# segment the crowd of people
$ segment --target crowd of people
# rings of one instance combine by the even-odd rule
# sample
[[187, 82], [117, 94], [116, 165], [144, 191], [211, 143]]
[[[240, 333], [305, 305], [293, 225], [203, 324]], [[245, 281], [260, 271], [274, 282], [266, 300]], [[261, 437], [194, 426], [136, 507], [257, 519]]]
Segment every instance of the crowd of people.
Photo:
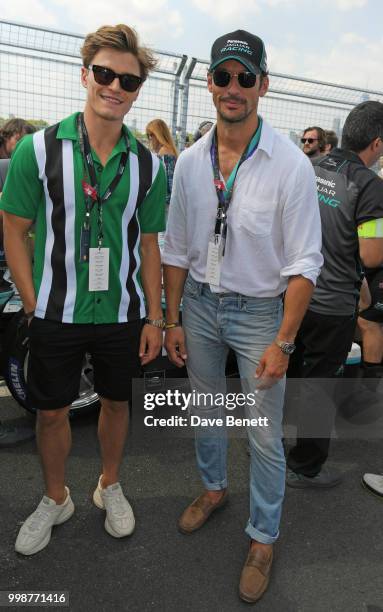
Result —
[[[250, 514], [246, 529], [250, 548], [239, 580], [239, 595], [246, 602], [257, 602], [268, 587], [273, 559], [273, 547], [278, 538], [285, 484], [297, 489], [331, 487], [341, 482], [341, 475], [326, 465], [333, 422], [323, 407], [333, 400], [327, 389], [309, 383], [316, 379], [335, 379], [347, 356], [356, 330], [361, 282], [365, 275], [372, 301], [358, 314], [363, 338], [363, 371], [365, 378], [382, 377], [381, 267], [383, 263], [383, 180], [369, 168], [383, 155], [383, 104], [369, 100], [353, 108], [346, 120], [339, 149], [336, 134], [316, 126], [305, 129], [302, 138], [303, 151], [273, 128], [258, 112], [259, 99], [267, 95], [269, 83], [266, 48], [260, 37], [240, 29], [226, 34], [214, 41], [206, 83], [217, 112], [216, 124], [204, 121], [195, 135], [195, 143], [179, 155], [167, 124], [159, 118], [145, 126], [151, 152], [123, 124], [155, 62], [152, 52], [140, 45], [136, 33], [128, 25], [104, 26], [86, 36], [82, 49], [81, 81], [87, 95], [84, 109], [33, 135], [24, 136], [14, 151], [1, 200], [6, 257], [14, 281], [20, 294], [29, 328], [28, 400], [37, 411], [37, 441], [45, 483], [45, 495], [20, 529], [15, 546], [16, 552], [31, 556], [48, 545], [53, 527], [69, 519], [75, 510], [64, 472], [71, 442], [68, 408], [78, 395], [82, 361], [87, 351], [92, 355], [95, 388], [101, 402], [98, 431], [102, 463], [92, 502], [105, 512], [105, 530], [118, 539], [132, 534], [136, 522], [118, 479], [128, 427], [132, 380], [161, 350], [163, 329], [168, 357], [178, 367], [187, 366], [191, 387], [209, 396], [226, 391], [225, 364], [229, 349], [235, 352], [244, 394], [254, 394], [255, 402], [244, 406], [247, 419], [267, 417], [269, 428], [247, 425], [250, 453]], [[217, 422], [224, 417], [223, 407], [212, 403], [191, 406], [192, 414], [209, 420], [210, 428], [196, 428], [196, 460], [204, 489], [179, 518], [178, 529], [185, 534], [195, 533], [228, 498], [227, 435]], [[286, 376], [302, 379], [297, 441], [285, 459], [282, 429]], [[165, 229], [168, 214], [162, 263], [167, 306], [165, 319], [161, 308], [162, 274], [157, 234]], [[33, 269], [24, 239], [33, 222], [36, 236]], [[383, 496], [382, 476], [370, 474], [363, 478], [369, 489]], [[311, 429], [313, 421], [320, 421], [321, 435]]]

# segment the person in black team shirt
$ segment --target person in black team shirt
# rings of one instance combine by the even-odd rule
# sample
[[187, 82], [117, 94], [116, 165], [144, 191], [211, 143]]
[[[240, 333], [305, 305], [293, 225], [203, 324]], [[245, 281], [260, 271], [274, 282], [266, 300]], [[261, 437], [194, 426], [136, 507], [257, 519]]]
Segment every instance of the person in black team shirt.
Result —
[[[322, 224], [324, 264], [310, 303], [296, 339], [297, 348], [290, 360], [288, 374], [289, 378], [333, 378], [346, 359], [353, 338], [356, 322], [356, 311], [362, 275], [362, 266], [372, 268], [383, 264], [383, 235], [381, 228], [383, 221], [383, 181], [370, 168], [383, 153], [383, 104], [377, 101], [368, 101], [360, 104], [353, 109], [347, 118], [343, 129], [342, 148], [335, 148], [331, 153], [314, 164]], [[295, 488], [316, 487], [330, 487], [340, 483], [340, 475], [324, 467], [328, 454], [334, 409], [329, 409], [329, 382], [325, 393], [323, 385], [311, 385], [306, 381], [301, 387], [300, 415], [296, 445], [290, 450], [287, 460], [288, 469], [287, 484]]]

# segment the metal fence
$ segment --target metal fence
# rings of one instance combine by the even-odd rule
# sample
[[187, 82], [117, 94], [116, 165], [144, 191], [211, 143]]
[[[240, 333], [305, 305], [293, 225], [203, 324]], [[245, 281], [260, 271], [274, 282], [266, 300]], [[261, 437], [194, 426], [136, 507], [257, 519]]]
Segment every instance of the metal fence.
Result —
[[[383, 92], [362, 89], [271, 72], [269, 90], [266, 96], [260, 100], [260, 113], [278, 130], [288, 135], [297, 142], [302, 133], [302, 129], [314, 125], [318, 125], [325, 129], [332, 129], [340, 136], [345, 119], [352, 108], [364, 100], [373, 99], [383, 102]], [[204, 60], [192, 60], [188, 77], [189, 90], [188, 101], [188, 125], [198, 125], [203, 119], [214, 118], [215, 113], [210, 94], [206, 91], [206, 74], [209, 63]]]
[[[27, 119], [42, 120], [50, 124], [83, 107], [86, 94], [80, 83], [80, 48], [83, 41], [83, 36], [8, 21], [0, 20], [0, 117], [20, 116]], [[192, 134], [203, 119], [214, 119], [215, 111], [206, 84], [207, 61], [162, 51], [154, 51], [158, 61], [156, 69], [147, 80], [134, 106], [127, 116], [128, 126], [143, 134], [146, 124], [154, 118], [159, 117], [167, 121], [182, 150], [187, 132]], [[304, 128], [310, 125], [319, 125], [325, 129], [334, 129], [339, 136], [345, 119], [352, 107], [364, 100], [371, 99], [383, 101], [383, 92], [361, 89], [270, 72], [270, 88], [266, 97], [261, 100], [260, 112], [275, 128], [288, 135], [296, 142]]]

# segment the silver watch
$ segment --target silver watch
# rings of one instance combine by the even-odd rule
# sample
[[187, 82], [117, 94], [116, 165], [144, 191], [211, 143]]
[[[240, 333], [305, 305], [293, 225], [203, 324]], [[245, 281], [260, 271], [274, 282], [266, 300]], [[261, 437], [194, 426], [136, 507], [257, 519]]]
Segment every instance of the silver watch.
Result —
[[294, 351], [296, 347], [297, 346], [293, 343], [288, 342], [275, 339], [275, 342], [282, 352], [287, 355], [291, 355]]

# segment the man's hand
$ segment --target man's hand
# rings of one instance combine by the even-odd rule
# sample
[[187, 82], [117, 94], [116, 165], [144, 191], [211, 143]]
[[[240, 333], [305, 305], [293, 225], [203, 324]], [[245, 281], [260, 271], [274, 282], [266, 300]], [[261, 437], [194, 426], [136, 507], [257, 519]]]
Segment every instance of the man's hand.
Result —
[[267, 347], [262, 356], [255, 372], [255, 378], [259, 381], [256, 388], [260, 390], [267, 389], [271, 387], [280, 379], [284, 376], [287, 370], [289, 361], [289, 356], [283, 353], [279, 347], [275, 344], [272, 344]]
[[187, 358], [185, 343], [185, 338], [183, 329], [179, 326], [166, 330], [165, 336], [165, 340], [164, 345], [170, 360], [173, 363], [178, 367], [183, 367]]
[[141, 335], [140, 341], [139, 354], [141, 365], [146, 365], [157, 357], [161, 349], [162, 345], [162, 329], [155, 326], [149, 324], [145, 324], [142, 330]]

